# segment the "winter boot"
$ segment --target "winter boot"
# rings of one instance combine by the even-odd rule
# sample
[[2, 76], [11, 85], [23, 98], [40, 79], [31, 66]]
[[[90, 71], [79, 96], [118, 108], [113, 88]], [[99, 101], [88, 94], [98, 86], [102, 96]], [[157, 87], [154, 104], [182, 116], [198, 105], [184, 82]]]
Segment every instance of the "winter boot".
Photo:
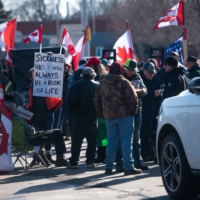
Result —
[[58, 167], [67, 166], [68, 163], [64, 156], [63, 155], [61, 156], [57, 156], [56, 163], [55, 161], [55, 166]]

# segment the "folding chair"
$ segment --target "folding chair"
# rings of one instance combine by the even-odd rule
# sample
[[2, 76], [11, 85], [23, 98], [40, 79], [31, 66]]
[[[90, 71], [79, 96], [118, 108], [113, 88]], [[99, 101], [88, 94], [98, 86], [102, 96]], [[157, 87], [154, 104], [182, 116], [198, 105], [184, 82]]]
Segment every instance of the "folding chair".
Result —
[[[14, 162], [14, 166], [18, 160], [22, 166], [25, 170], [27, 170], [33, 166], [32, 163], [34, 162], [29, 163], [27, 159], [27, 153], [30, 152], [34, 153], [38, 158], [44, 166], [48, 167], [43, 160], [39, 154], [39, 153], [33, 151], [34, 149], [34, 147], [28, 143], [28, 142], [25, 137], [25, 129], [24, 127], [25, 123], [26, 123], [24, 118], [18, 117], [13, 117], [12, 124], [13, 125], [12, 130], [12, 151], [16, 158]], [[38, 136], [37, 134], [36, 138]], [[24, 161], [25, 165], [23, 163]]]

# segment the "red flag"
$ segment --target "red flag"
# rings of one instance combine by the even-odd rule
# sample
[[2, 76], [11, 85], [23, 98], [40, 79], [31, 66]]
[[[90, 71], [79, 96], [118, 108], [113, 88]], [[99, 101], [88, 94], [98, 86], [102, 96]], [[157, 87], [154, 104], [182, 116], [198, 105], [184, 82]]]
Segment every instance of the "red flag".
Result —
[[2, 51], [13, 49], [14, 49], [15, 41], [16, 22], [16, 19], [14, 19], [7, 22], [3, 22], [5, 23], [0, 24], [0, 47]]
[[181, 0], [179, 3], [174, 6], [169, 10], [161, 17], [156, 25], [153, 30], [154, 31], [155, 29], [164, 27], [169, 26], [184, 26], [184, 4], [183, 0]]
[[64, 28], [62, 38], [62, 45], [67, 48], [69, 54], [72, 55], [77, 52], [76, 51], [75, 49], [72, 41], [67, 30], [65, 29], [67, 28]]
[[161, 58], [160, 60], [161, 56], [159, 51], [158, 50], [157, 57], [157, 63], [159, 68], [161, 68]]
[[116, 57], [116, 61], [120, 62], [120, 63], [124, 64], [127, 59], [131, 58], [137, 60], [138, 60], [136, 56], [136, 54], [130, 39], [129, 31], [127, 30], [116, 42], [114, 45], [113, 49], [116, 49], [116, 53], [117, 53]]
[[40, 44], [42, 43], [42, 26], [40, 27], [30, 34], [28, 37], [24, 39], [24, 42], [28, 45], [29, 42], [31, 41], [36, 42]]
[[15, 44], [15, 40], [16, 24], [16, 19], [14, 19], [7, 22], [3, 22], [5, 23], [0, 24], [0, 47], [2, 51], [7, 51], [6, 59], [6, 63], [10, 66], [12, 66], [12, 59], [10, 55], [10, 49], [14, 49]]
[[69, 55], [66, 59], [67, 64], [68, 63], [72, 63], [73, 62], [74, 69], [72, 70], [77, 70], [79, 66], [79, 60], [82, 58], [84, 50], [86, 39], [86, 35], [82, 36], [78, 42], [75, 47], [76, 51], [77, 52], [73, 55]]

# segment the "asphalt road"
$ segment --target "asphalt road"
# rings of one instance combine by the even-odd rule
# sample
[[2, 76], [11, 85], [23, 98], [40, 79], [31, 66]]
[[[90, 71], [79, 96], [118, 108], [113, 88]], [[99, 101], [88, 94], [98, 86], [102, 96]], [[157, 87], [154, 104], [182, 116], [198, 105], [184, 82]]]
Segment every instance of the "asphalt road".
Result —
[[[52, 165], [48, 169], [40, 165], [36, 166], [26, 171], [23, 170], [19, 162], [15, 166], [15, 170], [11, 173], [0, 176], [0, 199], [9, 200], [31, 200], [56, 199], [60, 200], [64, 199], [71, 200], [69, 199], [92, 200], [112, 200], [116, 199], [133, 200], [138, 199], [142, 200], [147, 199], [165, 200], [170, 199], [164, 188], [160, 174], [160, 170], [158, 166], [152, 162], [148, 162], [149, 170], [144, 171], [141, 175], [124, 176], [123, 173], [115, 173], [109, 177], [104, 175], [105, 166], [102, 164], [98, 165], [95, 169], [88, 169], [85, 163], [85, 156], [86, 142], [84, 142], [81, 153], [80, 161], [78, 169], [67, 169], [64, 167], [58, 168]], [[66, 157], [70, 158], [70, 142], [66, 142], [67, 150]], [[28, 160], [32, 161], [32, 154], [30, 154]]]

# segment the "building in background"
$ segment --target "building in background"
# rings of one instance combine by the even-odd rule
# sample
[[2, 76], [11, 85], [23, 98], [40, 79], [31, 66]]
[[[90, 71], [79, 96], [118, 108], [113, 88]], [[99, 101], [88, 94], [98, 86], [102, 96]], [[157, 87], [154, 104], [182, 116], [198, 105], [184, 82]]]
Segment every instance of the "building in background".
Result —
[[[90, 53], [91, 56], [102, 56], [102, 49], [107, 48], [112, 48], [117, 39], [118, 39], [119, 35], [113, 32], [109, 26], [109, 16], [95, 16], [95, 30], [93, 30], [94, 24], [94, 19], [91, 17], [89, 17], [89, 26], [91, 30]], [[43, 40], [42, 47], [55, 46], [59, 46], [61, 42], [61, 39], [64, 26], [66, 27], [74, 44], [75, 45], [84, 33], [83, 32], [84, 27], [81, 23], [80, 19], [67, 19], [65, 20], [60, 20], [58, 23], [59, 31], [59, 35], [57, 35], [57, 26], [56, 21], [50, 21], [42, 22], [43, 30]], [[23, 41], [31, 32], [41, 25], [41, 22], [18, 22], [17, 27], [16, 40], [15, 49], [32, 48], [39, 48], [38, 44], [34, 42], [30, 42], [27, 46]]]

